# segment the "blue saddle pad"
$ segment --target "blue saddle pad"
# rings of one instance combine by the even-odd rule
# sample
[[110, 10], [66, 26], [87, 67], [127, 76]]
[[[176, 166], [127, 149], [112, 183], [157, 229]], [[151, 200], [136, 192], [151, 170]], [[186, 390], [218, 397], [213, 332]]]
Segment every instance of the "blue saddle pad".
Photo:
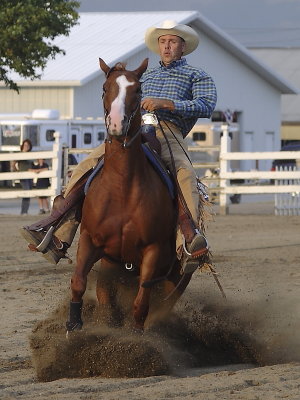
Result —
[[[175, 187], [173, 182], [168, 172], [161, 164], [151, 150], [146, 144], [143, 144], [142, 147], [145, 154], [150, 163], [167, 187], [170, 195], [173, 200], [175, 197]], [[96, 166], [91, 174], [87, 180], [87, 181], [84, 188], [85, 196], [92, 181], [97, 174], [102, 168], [104, 164], [104, 159], [102, 158]]]

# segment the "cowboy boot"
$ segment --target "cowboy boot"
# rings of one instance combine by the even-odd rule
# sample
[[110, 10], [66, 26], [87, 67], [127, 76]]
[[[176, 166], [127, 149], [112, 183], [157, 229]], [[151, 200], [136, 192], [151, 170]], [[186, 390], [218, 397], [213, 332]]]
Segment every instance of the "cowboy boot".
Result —
[[[81, 215], [82, 203], [84, 198], [83, 181], [82, 184], [78, 186], [65, 198], [61, 195], [57, 196], [54, 201], [52, 210], [50, 216], [29, 226], [24, 226], [20, 231], [21, 234], [29, 244], [28, 246], [29, 250], [42, 253], [43, 257], [53, 264], [57, 264], [61, 258], [69, 258], [67, 254], [67, 250], [70, 246], [77, 230], [81, 219]], [[59, 238], [66, 238], [66, 240], [62, 240]], [[54, 231], [58, 233], [56, 237]]]
[[179, 225], [184, 239], [183, 242], [183, 254], [181, 262], [182, 269], [182, 273], [187, 274], [192, 273], [199, 267], [201, 259], [203, 255], [207, 254], [208, 250], [208, 243], [206, 238], [204, 234], [200, 229], [196, 227], [191, 217], [184, 209], [180, 204], [179, 207]]
[[[68, 258], [67, 251], [71, 244], [81, 220], [81, 213], [83, 201], [85, 197], [85, 185], [93, 169], [86, 172], [74, 185], [66, 197], [59, 195], [55, 197], [50, 216], [39, 221], [29, 226], [23, 227], [20, 231], [21, 234], [29, 244], [28, 246], [29, 250], [34, 251], [41, 252], [44, 258], [53, 264], [57, 264], [61, 258]], [[53, 232], [58, 232], [56, 237]], [[59, 238], [66, 238], [64, 241]]]
[[60, 232], [59, 236], [65, 236], [69, 237], [68, 242], [60, 240], [54, 233], [54, 227], [52, 226], [47, 230], [42, 229], [38, 231], [30, 230], [30, 227], [23, 227], [20, 231], [21, 234], [29, 244], [28, 245], [29, 250], [33, 251], [40, 252], [44, 258], [48, 261], [53, 264], [57, 264], [61, 258], [66, 258], [70, 260], [67, 251], [71, 244], [76, 232], [79, 225], [79, 222], [72, 218], [69, 211], [65, 216], [63, 222], [60, 222], [59, 228]]

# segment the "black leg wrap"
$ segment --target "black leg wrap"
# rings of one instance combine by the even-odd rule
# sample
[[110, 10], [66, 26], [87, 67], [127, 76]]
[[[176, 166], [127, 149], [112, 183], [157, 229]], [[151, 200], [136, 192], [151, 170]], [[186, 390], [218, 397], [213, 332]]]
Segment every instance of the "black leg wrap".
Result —
[[83, 324], [81, 317], [82, 306], [83, 302], [72, 302], [71, 300], [70, 305], [69, 319], [66, 323], [66, 327], [68, 332], [73, 332], [71, 331], [79, 330], [82, 328]]

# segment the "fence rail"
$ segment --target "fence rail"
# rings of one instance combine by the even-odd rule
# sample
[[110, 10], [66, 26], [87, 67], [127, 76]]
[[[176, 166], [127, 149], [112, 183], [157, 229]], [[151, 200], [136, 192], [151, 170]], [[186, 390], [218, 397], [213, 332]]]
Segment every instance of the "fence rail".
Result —
[[[261, 171], [257, 170], [251, 171], [230, 171], [229, 162], [233, 160], [271, 160], [278, 159], [285, 160], [300, 159], [300, 151], [280, 152], [230, 152], [229, 126], [224, 124], [221, 128], [223, 134], [221, 138], [220, 159], [220, 213], [224, 214], [228, 214], [228, 195], [233, 194], [265, 194], [269, 193], [286, 194], [290, 196], [300, 192], [300, 170], [287, 171], [285, 170], [275, 171]], [[233, 185], [229, 182], [236, 179], [249, 180], [255, 183], [252, 185], [247, 185], [243, 184], [237, 185]], [[289, 183], [282, 185], [273, 184], [274, 180], [285, 180]], [[257, 184], [263, 180], [268, 180], [267, 184]]]
[[53, 198], [61, 192], [62, 183], [61, 179], [62, 169], [62, 148], [59, 133], [55, 133], [55, 142], [53, 145], [53, 151], [24, 152], [4, 153], [0, 154], [0, 161], [8, 161], [31, 160], [41, 159], [51, 160], [51, 169], [37, 173], [27, 171], [17, 172], [0, 172], [0, 181], [12, 181], [26, 179], [47, 178], [51, 178], [51, 186], [46, 189], [19, 190], [14, 188], [7, 188], [0, 191], [0, 199], [11, 199], [29, 197], [37, 197], [44, 196]]
[[[285, 202], [285, 204], [291, 204], [293, 209], [299, 209], [300, 177], [300, 170], [260, 171], [256, 170], [250, 171], [230, 171], [229, 164], [231, 160], [249, 160], [300, 159], [300, 152], [290, 151], [292, 152], [230, 152], [230, 140], [227, 125], [223, 125], [222, 128], [223, 133], [220, 147], [219, 162], [193, 162], [194, 168], [220, 168], [219, 177], [214, 176], [203, 179], [205, 183], [209, 182], [213, 182], [213, 186], [208, 189], [219, 194], [220, 212], [224, 214], [228, 213], [228, 199], [230, 195], [239, 194], [262, 194], [273, 193], [279, 195], [283, 194], [298, 199], [293, 202]], [[85, 149], [62, 149], [59, 138], [59, 133], [57, 133], [52, 151], [36, 152], [24, 152], [0, 154], [0, 161], [25, 160], [43, 158], [52, 160], [52, 166], [49, 171], [41, 172], [38, 177], [47, 177], [51, 178], [51, 187], [47, 189], [34, 189], [29, 191], [10, 189], [0, 191], [0, 199], [8, 199], [26, 197], [49, 196], [52, 198], [61, 192], [62, 184], [66, 182], [62, 178], [62, 153], [64, 152], [65, 171], [73, 168], [67, 164], [68, 154], [89, 154], [92, 150]], [[32, 179], [37, 178], [37, 174], [33, 172], [0, 172], [0, 181], [7, 180]], [[279, 206], [283, 200], [277, 196], [275, 207], [275, 214], [280, 215]], [[192, 146], [193, 152], [198, 151], [203, 152], [203, 148]], [[288, 206], [284, 206], [284, 212], [288, 213]], [[294, 215], [299, 215], [297, 210], [293, 210]], [[239, 180], [245, 182], [242, 184], [236, 184]]]

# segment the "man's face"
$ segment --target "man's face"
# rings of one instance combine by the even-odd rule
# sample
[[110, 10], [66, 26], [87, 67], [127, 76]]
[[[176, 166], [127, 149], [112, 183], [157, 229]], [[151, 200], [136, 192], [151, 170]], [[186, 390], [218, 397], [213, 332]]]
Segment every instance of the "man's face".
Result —
[[159, 49], [161, 60], [162, 61], [164, 65], [168, 65], [174, 61], [180, 59], [185, 48], [185, 43], [181, 37], [173, 35], [164, 35], [159, 37], [158, 42]]

